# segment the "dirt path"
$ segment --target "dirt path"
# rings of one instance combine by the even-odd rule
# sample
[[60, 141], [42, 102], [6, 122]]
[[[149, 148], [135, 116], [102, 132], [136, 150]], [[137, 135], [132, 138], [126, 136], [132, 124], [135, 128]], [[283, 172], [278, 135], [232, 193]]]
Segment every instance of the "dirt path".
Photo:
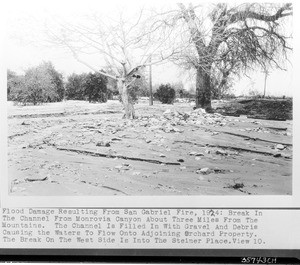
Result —
[[9, 165], [10, 191], [11, 195], [166, 195], [262, 195], [277, 194], [284, 195], [292, 193], [292, 121], [277, 121], [248, 119], [244, 117], [231, 117], [218, 114], [204, 114], [199, 110], [191, 111], [191, 106], [185, 103], [170, 105], [155, 104], [151, 109], [145, 102], [136, 105], [138, 119], [131, 121], [123, 120], [121, 105], [117, 102], [112, 101], [105, 104], [89, 104], [85, 102], [69, 102], [41, 106], [21, 107], [11, 106], [8, 112], [9, 135], [8, 140], [9, 148], [8, 161]]

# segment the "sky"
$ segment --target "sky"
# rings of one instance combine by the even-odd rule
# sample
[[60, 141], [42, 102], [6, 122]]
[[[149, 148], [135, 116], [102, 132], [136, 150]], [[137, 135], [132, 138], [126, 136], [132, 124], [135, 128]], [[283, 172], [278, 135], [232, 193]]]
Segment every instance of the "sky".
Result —
[[[159, 1], [155, 0], [149, 1], [104, 1], [89, 0], [81, 1], [56, 0], [48, 1], [27, 0], [23, 1], [12, 0], [6, 2], [4, 10], [7, 15], [6, 20], [5, 61], [7, 68], [19, 73], [23, 73], [27, 68], [38, 65], [43, 61], [51, 61], [57, 70], [63, 73], [65, 77], [74, 72], [76, 73], [89, 72], [90, 69], [76, 61], [72, 55], [65, 50], [52, 45], [45, 46], [40, 39], [44, 36], [45, 28], [45, 21], [49, 21], [54, 17], [63, 17], [69, 19], [78, 19], [84, 14], [89, 14], [96, 11], [104, 16], [108, 14], [113, 17], [120, 9], [130, 16], [134, 14], [139, 6], [143, 5], [147, 8], [149, 4], [160, 7], [162, 2], [168, 7], [172, 7], [175, 1]], [[288, 62], [286, 71], [273, 70], [267, 78], [267, 95], [282, 96], [293, 96], [293, 67]], [[167, 63], [160, 66], [153, 66], [153, 84], [182, 82], [187, 90], [194, 84], [194, 79], [190, 80], [189, 75], [177, 66]], [[233, 91], [236, 95], [242, 95], [251, 92], [262, 94], [264, 89], [265, 75], [260, 71], [250, 73], [250, 77], [243, 77], [234, 84]]]

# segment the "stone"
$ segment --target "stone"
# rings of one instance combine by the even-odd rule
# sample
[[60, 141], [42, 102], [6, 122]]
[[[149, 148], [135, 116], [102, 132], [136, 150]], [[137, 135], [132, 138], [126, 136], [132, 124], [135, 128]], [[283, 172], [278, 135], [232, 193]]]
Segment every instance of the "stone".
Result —
[[228, 153], [226, 151], [222, 150], [218, 150], [217, 149], [216, 154], [223, 155], [228, 155]]
[[213, 172], [211, 169], [207, 168], [200, 168], [202, 169], [198, 169], [196, 172], [197, 174], [201, 174], [205, 175], [209, 174]]
[[172, 110], [171, 112], [171, 109], [168, 109], [162, 114], [165, 115], [171, 114]]
[[96, 143], [96, 146], [110, 147], [110, 142], [106, 141], [100, 141]]
[[[118, 137], [115, 137], [110, 140], [112, 141], [122, 141], [122, 139]], [[108, 143], [109, 143], [109, 142], [108, 141]]]
[[285, 146], [281, 144], [277, 144], [276, 147], [276, 149], [281, 150], [285, 149]]

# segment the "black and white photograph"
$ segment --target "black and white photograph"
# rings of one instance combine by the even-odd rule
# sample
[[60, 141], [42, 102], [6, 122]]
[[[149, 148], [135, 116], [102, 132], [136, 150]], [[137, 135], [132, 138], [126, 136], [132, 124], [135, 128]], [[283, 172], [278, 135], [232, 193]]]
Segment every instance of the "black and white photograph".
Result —
[[7, 191], [9, 196], [218, 196], [293, 195], [293, 4], [285, 2], [250, 2], [150, 1], [20, 1], [7, 3], [8, 18], [5, 45], [5, 59], [7, 75]]

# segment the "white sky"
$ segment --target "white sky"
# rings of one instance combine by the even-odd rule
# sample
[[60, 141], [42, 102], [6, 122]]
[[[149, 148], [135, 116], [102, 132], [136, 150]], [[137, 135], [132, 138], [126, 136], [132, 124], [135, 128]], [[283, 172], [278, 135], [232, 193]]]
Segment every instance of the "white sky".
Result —
[[[147, 6], [146, 1], [98, 1], [94, 0], [76, 1], [59, 0], [46, 1], [28, 0], [24, 1], [10, 0], [5, 5], [4, 9], [7, 16], [7, 25], [6, 23], [7, 36], [5, 50], [6, 67], [16, 72], [21, 73], [29, 67], [37, 65], [43, 61], [51, 61], [57, 70], [61, 72], [66, 76], [74, 72], [78, 73], [91, 71], [90, 69], [76, 61], [71, 54], [59, 48], [48, 48], [40, 46], [38, 41], [32, 42], [31, 40], [40, 35], [45, 28], [44, 21], [53, 15], [68, 17], [78, 17], [83, 14], [96, 11], [105, 14], [115, 14], [120, 9], [129, 14], [134, 12], [138, 6], [142, 4]], [[275, 71], [270, 74], [267, 80], [267, 94], [279, 96], [283, 95], [292, 96], [292, 67], [288, 64], [288, 71]], [[159, 66], [153, 66], [153, 83], [161, 83], [181, 81], [187, 82], [185, 77], [180, 74], [183, 71], [170, 64]], [[263, 92], [264, 82], [264, 74], [259, 72], [252, 75], [251, 78], [244, 78], [233, 87], [237, 94], [244, 94], [251, 90]], [[162, 1], [167, 6], [171, 6], [176, 2], [152, 0], [150, 5], [161, 6]], [[187, 84], [187, 87], [191, 86]]]

